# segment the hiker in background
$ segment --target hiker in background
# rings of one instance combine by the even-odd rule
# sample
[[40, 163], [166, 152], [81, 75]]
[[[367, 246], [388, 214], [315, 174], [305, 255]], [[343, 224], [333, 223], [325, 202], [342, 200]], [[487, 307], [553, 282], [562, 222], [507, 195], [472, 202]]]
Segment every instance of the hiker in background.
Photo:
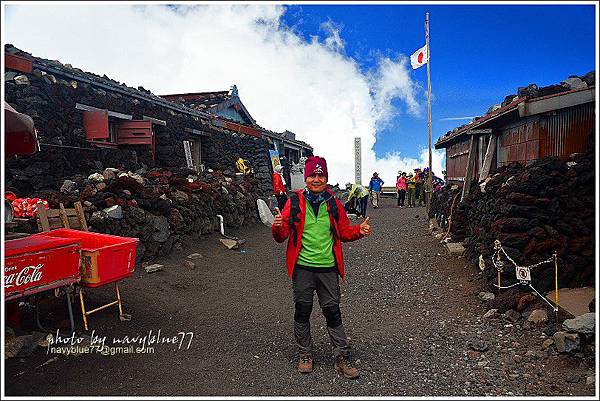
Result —
[[406, 173], [404, 172], [398, 171], [398, 178], [397, 176], [396, 186], [398, 195], [397, 206], [400, 207], [404, 207], [405, 198], [407, 186], [407, 182]]
[[283, 177], [283, 167], [279, 164], [274, 167], [274, 171], [272, 175], [273, 189], [274, 194], [277, 200], [278, 206], [280, 210], [284, 210], [283, 209], [288, 198], [286, 192], [285, 181]]
[[312, 343], [310, 328], [310, 318], [315, 290], [327, 324], [327, 330], [333, 347], [335, 358], [335, 369], [347, 378], [358, 378], [359, 372], [353, 365], [351, 358], [351, 349], [342, 322], [341, 312], [339, 307], [341, 294], [338, 275], [344, 278], [344, 264], [342, 250], [342, 243], [356, 240], [371, 235], [371, 228], [367, 218], [359, 225], [351, 225], [341, 202], [327, 190], [328, 175], [326, 162], [324, 158], [312, 156], [306, 160], [304, 176], [307, 188], [292, 193], [282, 212], [277, 212], [272, 227], [272, 234], [275, 240], [280, 243], [288, 239], [286, 258], [288, 274], [292, 279], [293, 297], [295, 305], [294, 322], [294, 333], [300, 355], [297, 371], [304, 373], [313, 372]]
[[378, 208], [378, 204], [380, 197], [380, 193], [382, 189], [382, 186], [385, 182], [379, 178], [378, 173], [374, 172], [369, 184], [368, 188], [371, 195], [372, 204], [374, 209]]
[[354, 201], [354, 206], [358, 216], [366, 217], [366, 213], [368, 202], [369, 192], [363, 185], [347, 183], [345, 188], [349, 191], [348, 196], [348, 202]]
[[237, 160], [236, 162], [236, 166], [237, 170], [245, 175], [251, 174], [255, 172], [253, 170], [250, 166], [250, 164], [248, 160], [244, 159], [240, 156]]
[[414, 207], [415, 207], [415, 195], [416, 183], [414, 179], [414, 177], [412, 173], [410, 173], [407, 178], [407, 186], [408, 206], [409, 208]]
[[415, 196], [416, 202], [418, 206], [423, 206], [422, 201], [423, 197], [422, 199], [424, 189], [424, 185], [423, 174], [420, 168], [416, 168], [415, 170], [414, 168], [415, 173], [414, 177], [415, 183]]
[[428, 198], [428, 192], [432, 191], [433, 190], [428, 187], [428, 180], [430, 172], [429, 167], [425, 167], [423, 170], [422, 177], [422, 190], [420, 195], [418, 199], [419, 204], [423, 204], [423, 205], [427, 206]]
[[440, 178], [434, 175], [433, 175], [432, 179], [433, 185], [433, 192], [436, 192], [440, 190], [444, 185], [445, 184], [443, 180]]

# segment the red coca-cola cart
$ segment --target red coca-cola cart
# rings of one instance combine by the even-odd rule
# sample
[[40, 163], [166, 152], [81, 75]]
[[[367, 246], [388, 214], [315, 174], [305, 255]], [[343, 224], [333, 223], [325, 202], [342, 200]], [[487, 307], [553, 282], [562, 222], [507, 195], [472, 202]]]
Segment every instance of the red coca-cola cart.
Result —
[[80, 242], [82, 255], [80, 269], [81, 280], [79, 286], [93, 288], [113, 283], [115, 287], [116, 300], [92, 310], [86, 310], [84, 298], [84, 291], [81, 287], [79, 293], [85, 329], [88, 330], [88, 316], [98, 311], [114, 305], [118, 305], [120, 320], [129, 320], [130, 316], [124, 313], [122, 305], [118, 282], [123, 279], [132, 275], [135, 268], [136, 251], [138, 238], [125, 237], [99, 233], [62, 228], [48, 231], [38, 234], [52, 238], [68, 239]]
[[[5, 260], [4, 273], [5, 301], [13, 300], [30, 295], [75, 284], [80, 281], [80, 274], [79, 270], [81, 250], [80, 240], [71, 238], [56, 238], [38, 235], [32, 235], [27, 237], [5, 241]], [[74, 329], [70, 292], [66, 291], [71, 329]]]

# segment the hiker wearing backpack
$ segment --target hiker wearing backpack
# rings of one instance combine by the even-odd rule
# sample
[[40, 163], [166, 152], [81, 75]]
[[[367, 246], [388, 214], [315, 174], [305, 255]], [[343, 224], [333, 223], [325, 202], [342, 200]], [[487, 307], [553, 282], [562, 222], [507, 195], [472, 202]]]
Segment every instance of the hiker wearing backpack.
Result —
[[372, 204], [374, 209], [378, 208], [379, 201], [380, 199], [380, 195], [384, 181], [379, 177], [377, 172], [374, 172], [372, 177], [369, 183], [368, 189], [371, 195]]
[[359, 225], [351, 225], [341, 202], [327, 190], [327, 165], [324, 158], [312, 156], [306, 160], [304, 176], [307, 188], [292, 193], [283, 210], [275, 216], [272, 228], [272, 233], [275, 240], [280, 243], [288, 239], [286, 258], [288, 274], [292, 279], [295, 308], [294, 319], [294, 333], [300, 356], [297, 370], [302, 373], [313, 372], [312, 343], [310, 328], [310, 317], [313, 305], [313, 295], [316, 290], [322, 311], [327, 323], [327, 328], [335, 357], [335, 369], [347, 378], [357, 378], [359, 374], [351, 359], [351, 350], [344, 329], [340, 308], [340, 289], [338, 276], [344, 279], [344, 264], [341, 243], [355, 240], [371, 235], [371, 230], [368, 217]]
[[273, 191], [277, 201], [279, 209], [283, 209], [284, 206], [288, 198], [286, 192], [285, 181], [283, 177], [283, 167], [279, 164], [274, 167], [274, 172], [272, 173]]

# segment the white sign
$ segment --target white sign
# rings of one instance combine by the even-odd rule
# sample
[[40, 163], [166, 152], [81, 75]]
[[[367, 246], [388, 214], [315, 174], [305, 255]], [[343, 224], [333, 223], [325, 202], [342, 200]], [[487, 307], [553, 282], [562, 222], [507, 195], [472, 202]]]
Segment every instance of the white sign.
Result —
[[355, 155], [355, 184], [356, 184], [360, 185], [362, 181], [361, 172], [361, 138], [359, 137], [355, 137], [354, 145]]
[[516, 270], [516, 276], [519, 281], [524, 282], [530, 282], [531, 278], [530, 269], [526, 267], [518, 267], [517, 265]]

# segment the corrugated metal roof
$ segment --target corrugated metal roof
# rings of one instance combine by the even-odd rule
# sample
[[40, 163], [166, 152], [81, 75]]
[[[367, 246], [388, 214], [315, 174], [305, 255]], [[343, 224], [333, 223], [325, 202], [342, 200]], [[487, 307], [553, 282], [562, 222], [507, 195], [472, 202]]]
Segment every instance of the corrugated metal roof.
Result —
[[510, 103], [472, 122], [459, 128], [455, 131], [451, 131], [451, 132], [439, 138], [435, 145], [436, 149], [440, 145], [449, 141], [465, 133], [469, 130], [473, 129], [479, 126], [488, 121], [505, 114], [517, 108], [519, 103], [525, 101], [525, 98], [517, 98]]
[[514, 110], [518, 109], [520, 103], [531, 103], [540, 101], [561, 96], [564, 96], [579, 92], [588, 91], [596, 87], [592, 86], [590, 87], [570, 90], [558, 93], [556, 93], [540, 97], [531, 98], [519, 97], [508, 104], [466, 125], [462, 126], [455, 130], [439, 138], [435, 145], [436, 150], [444, 146], [439, 145], [442, 145], [464, 134], [468, 131], [479, 127], [485, 123], [493, 120]]

